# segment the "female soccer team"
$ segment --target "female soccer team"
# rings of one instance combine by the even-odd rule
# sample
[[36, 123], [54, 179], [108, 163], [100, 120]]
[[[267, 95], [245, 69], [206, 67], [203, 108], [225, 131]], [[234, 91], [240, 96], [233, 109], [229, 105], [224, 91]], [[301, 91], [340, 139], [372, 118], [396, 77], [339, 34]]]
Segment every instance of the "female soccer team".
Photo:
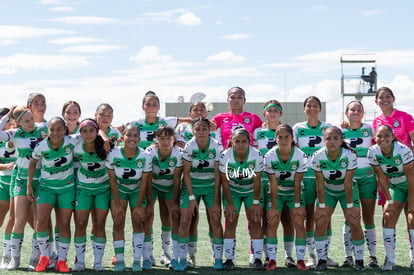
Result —
[[[236, 230], [242, 203], [245, 207], [251, 241], [251, 264], [257, 270], [275, 270], [278, 241], [276, 234], [278, 226], [282, 221], [286, 266], [306, 271], [310, 265], [321, 271], [338, 264], [328, 257], [331, 235], [331, 217], [338, 202], [342, 206], [345, 221], [343, 234], [345, 249], [344, 266], [364, 270], [364, 244], [366, 239], [370, 267], [378, 267], [374, 216], [377, 193], [383, 206], [383, 232], [386, 257], [382, 270], [395, 270], [395, 227], [400, 213], [404, 208], [411, 249], [414, 245], [414, 181], [413, 162], [414, 121], [410, 114], [394, 109], [394, 93], [385, 86], [376, 92], [376, 102], [384, 114], [374, 120], [373, 127], [362, 122], [364, 108], [360, 102], [352, 101], [346, 106], [347, 121], [342, 129], [320, 121], [321, 101], [312, 95], [303, 102], [307, 120], [291, 126], [280, 123], [283, 107], [276, 99], [266, 102], [263, 112], [265, 123], [256, 115], [243, 110], [246, 99], [244, 89], [233, 86], [226, 96], [231, 112], [218, 114], [209, 122], [205, 105], [199, 102], [190, 107], [189, 118], [159, 117], [160, 101], [154, 92], [147, 92], [141, 104], [146, 117], [116, 128], [111, 126], [114, 111], [108, 103], [97, 106], [95, 117], [79, 121], [81, 111], [78, 102], [70, 101], [63, 104], [62, 117], [54, 117], [47, 123], [43, 118], [46, 108], [46, 98], [40, 93], [30, 94], [27, 106], [0, 109], [0, 220], [2, 224], [9, 210], [4, 236], [1, 268], [11, 270], [19, 268], [25, 223], [29, 222], [36, 233], [33, 237], [29, 269], [41, 272], [53, 266], [59, 272], [69, 272], [67, 257], [71, 241], [71, 216], [75, 215], [75, 234], [74, 238], [76, 257], [72, 271], [85, 271], [86, 230], [90, 213], [92, 222], [90, 238], [94, 256], [93, 270], [104, 271], [102, 260], [106, 242], [105, 224], [110, 209], [113, 221], [114, 271], [124, 271], [126, 267], [124, 255], [126, 210], [129, 205], [133, 230], [133, 271], [149, 270], [155, 263], [152, 251], [152, 228], [154, 216], [154, 204], [158, 200], [160, 209], [162, 253], [160, 262], [176, 271], [183, 271], [195, 264], [200, 200], [205, 203], [215, 270], [234, 270], [235, 264]], [[54, 208], [56, 216], [55, 240], [52, 232], [51, 213]], [[411, 269], [414, 269], [414, 251], [410, 250]], [[295, 244], [297, 263], [293, 262], [292, 251]], [[360, 205], [365, 229], [362, 229]], [[310, 257], [305, 265], [306, 249]], [[57, 253], [52, 250], [54, 239]], [[224, 216], [224, 231], [222, 224], [222, 212]], [[262, 264], [262, 252], [266, 260]]]

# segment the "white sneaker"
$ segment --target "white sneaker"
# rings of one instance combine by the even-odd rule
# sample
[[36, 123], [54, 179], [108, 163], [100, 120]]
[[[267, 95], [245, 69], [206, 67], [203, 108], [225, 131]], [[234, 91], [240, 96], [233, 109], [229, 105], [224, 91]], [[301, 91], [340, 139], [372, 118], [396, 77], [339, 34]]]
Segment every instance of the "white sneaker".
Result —
[[315, 267], [317, 262], [316, 259], [316, 255], [314, 254], [309, 254], [309, 257], [306, 264], [307, 267]]
[[72, 268], [73, 273], [74, 272], [78, 272], [85, 271], [85, 263], [83, 262], [78, 262], [80, 261], [76, 262]]
[[102, 263], [94, 263], [93, 266], [94, 271], [99, 271], [97, 272], [105, 271], [105, 269]]
[[168, 266], [171, 262], [171, 256], [167, 254], [163, 253], [160, 258], [160, 263], [165, 266]]
[[8, 270], [16, 270], [20, 265], [20, 257], [18, 256], [12, 256], [10, 261], [7, 267]]
[[339, 263], [328, 257], [327, 258], [327, 266], [330, 267], [339, 267]]
[[196, 260], [195, 255], [191, 255], [193, 256], [188, 256], [187, 262], [187, 266], [193, 268], [197, 267], [196, 266]]
[[2, 259], [0, 266], [0, 269], [7, 269], [8, 265], [11, 260], [11, 256], [3, 256]]
[[252, 267], [254, 266], [254, 260], [255, 262], [254, 255], [252, 254], [250, 254], [249, 262], [249, 266]]
[[32, 257], [31, 259], [30, 257], [28, 269], [30, 271], [35, 271], [36, 269], [37, 264], [38, 266], [39, 259], [38, 257]]
[[391, 271], [395, 269], [395, 264], [392, 262], [388, 261], [383, 265], [382, 270], [385, 271]]

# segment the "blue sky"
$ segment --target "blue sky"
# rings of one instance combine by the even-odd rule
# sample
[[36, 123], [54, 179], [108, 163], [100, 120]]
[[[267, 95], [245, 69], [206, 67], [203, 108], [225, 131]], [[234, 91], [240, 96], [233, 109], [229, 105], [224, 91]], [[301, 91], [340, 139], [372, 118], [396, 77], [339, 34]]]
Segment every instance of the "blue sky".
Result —
[[[146, 91], [154, 90], [163, 102], [175, 102], [181, 94], [187, 102], [194, 91], [207, 93], [206, 102], [225, 101], [225, 93], [232, 86], [241, 86], [246, 90], [248, 102], [273, 100], [302, 102], [308, 95], [315, 95], [327, 103], [327, 120], [336, 124], [341, 120], [342, 100], [340, 93], [341, 66], [339, 61], [342, 53], [353, 52], [370, 52], [376, 55], [379, 86], [388, 86], [395, 92], [397, 108], [414, 114], [414, 85], [413, 81], [414, 41], [412, 34], [414, 1], [338, 1], [178, 1], [134, 0], [111, 1], [99, 0], [54, 0], [20, 1], [0, 1], [0, 89], [3, 106], [25, 103], [28, 94], [34, 90], [46, 94], [48, 106], [47, 118], [60, 114], [63, 103], [68, 100], [77, 100], [82, 106], [82, 117], [92, 116], [97, 105], [102, 102], [109, 102], [115, 109], [114, 124], [132, 120], [142, 115], [141, 100]], [[368, 110], [377, 110], [372, 96], [362, 100]]]

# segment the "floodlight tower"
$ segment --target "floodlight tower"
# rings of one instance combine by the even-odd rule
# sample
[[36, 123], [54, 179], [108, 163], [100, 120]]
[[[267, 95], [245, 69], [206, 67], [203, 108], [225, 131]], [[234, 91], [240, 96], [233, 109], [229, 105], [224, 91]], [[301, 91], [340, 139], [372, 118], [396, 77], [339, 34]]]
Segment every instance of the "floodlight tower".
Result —
[[377, 88], [376, 56], [372, 53], [343, 53], [340, 60], [341, 66], [341, 79], [342, 111], [342, 120], [344, 119], [345, 97], [355, 97], [356, 100], [361, 101], [364, 96], [375, 96]]

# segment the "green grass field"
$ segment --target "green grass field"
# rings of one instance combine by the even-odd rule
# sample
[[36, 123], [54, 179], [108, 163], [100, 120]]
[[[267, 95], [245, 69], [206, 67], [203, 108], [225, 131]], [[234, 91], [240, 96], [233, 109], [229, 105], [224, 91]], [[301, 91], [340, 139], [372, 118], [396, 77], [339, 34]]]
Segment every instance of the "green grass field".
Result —
[[[185, 272], [191, 274], [198, 274], [227, 273], [225, 272], [215, 272], [212, 268], [212, 254], [207, 233], [208, 228], [205, 216], [204, 206], [200, 206], [200, 213], [198, 251], [196, 257], [197, 268]], [[249, 255], [249, 238], [247, 232], [247, 223], [244, 212], [242, 211], [237, 233], [237, 244], [236, 253], [237, 269], [230, 274], [251, 274], [251, 272], [257, 272], [248, 267]], [[392, 273], [407, 274], [414, 274], [410, 269], [408, 237], [404, 216], [402, 215], [397, 226], [396, 271]], [[329, 255], [333, 259], [342, 264], [344, 257], [342, 236], [343, 216], [341, 208], [337, 208], [333, 216], [332, 225], [333, 236]], [[27, 225], [22, 253], [21, 267], [16, 271], [10, 272], [4, 270], [0, 270], [0, 274], [28, 274], [27, 268], [31, 250], [31, 243], [32, 229]], [[155, 274], [171, 272], [166, 268], [159, 265], [158, 261], [161, 253], [160, 234], [160, 223], [157, 214], [154, 223], [154, 255], [157, 261], [157, 266], [145, 273]], [[113, 254], [112, 241], [112, 219], [108, 216], [107, 231], [107, 244], [104, 259], [104, 264], [107, 271], [103, 273], [112, 273], [111, 258]], [[281, 229], [280, 225], [278, 233], [279, 245], [277, 259], [278, 266], [275, 272], [285, 272], [291, 274], [304, 274], [293, 268], [286, 268], [284, 265], [284, 254]], [[377, 229], [377, 242], [378, 252], [377, 257], [380, 264], [382, 264], [384, 259], [384, 253], [381, 222], [382, 217], [380, 208], [377, 208], [375, 217]], [[126, 234], [125, 258], [127, 267], [132, 266], [132, 248], [131, 244], [132, 228], [127, 219]], [[90, 268], [93, 261], [93, 254], [91, 248], [88, 243], [86, 258], [87, 271], [77, 274], [85, 274], [94, 273]], [[343, 272], [349, 273], [355, 272], [353, 269], [341, 268], [329, 268], [327, 272], [323, 273], [336, 274]], [[69, 268], [73, 263], [75, 254], [72, 236], [72, 245], [69, 252], [68, 261]], [[383, 274], [380, 268], [371, 269], [367, 267], [366, 271], [362, 274]], [[366, 264], [368, 260], [368, 252], [365, 248], [365, 260]], [[311, 270], [306, 273], [318, 273]], [[51, 269], [48, 273], [55, 273]], [[159, 209], [155, 209], [156, 213]]]

